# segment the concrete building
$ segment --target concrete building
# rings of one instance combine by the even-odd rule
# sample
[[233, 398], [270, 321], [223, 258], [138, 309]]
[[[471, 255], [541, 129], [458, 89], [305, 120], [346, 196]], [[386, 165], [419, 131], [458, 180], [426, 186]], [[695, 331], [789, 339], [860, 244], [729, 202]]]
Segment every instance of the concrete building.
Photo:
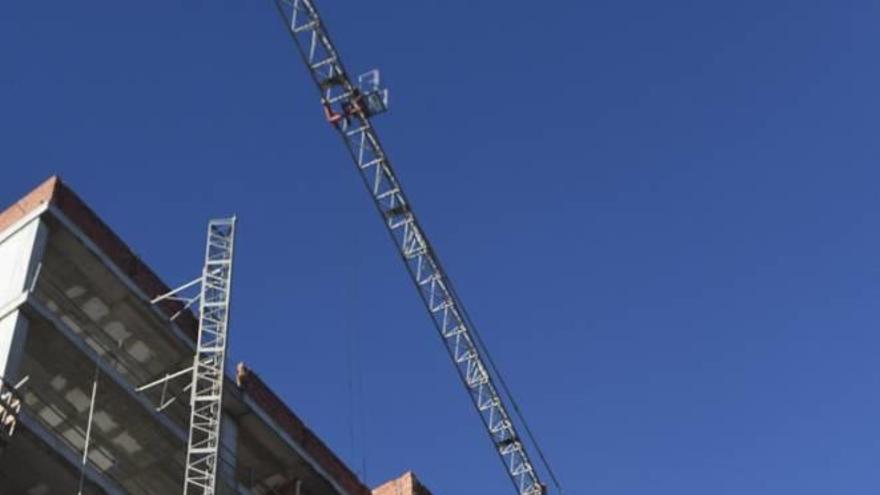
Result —
[[[173, 321], [169, 317], [182, 308], [179, 303], [166, 301], [156, 306], [149, 301], [170, 289], [69, 187], [53, 176], [0, 215], [0, 375], [8, 385], [29, 378], [16, 394], [22, 400], [12, 437], [0, 433], [0, 495], [74, 495], [82, 477], [85, 494], [113, 494], [164, 495], [181, 493], [188, 420], [186, 380], [142, 394], [135, 387], [191, 365], [198, 322], [188, 311]], [[236, 377], [226, 376], [220, 472], [221, 494], [371, 495], [370, 491], [252, 370], [240, 365]], [[82, 462], [89, 411], [94, 411], [86, 466]], [[176, 396], [181, 398], [159, 413], [155, 406]], [[89, 406], [95, 381], [98, 385], [94, 409]]]

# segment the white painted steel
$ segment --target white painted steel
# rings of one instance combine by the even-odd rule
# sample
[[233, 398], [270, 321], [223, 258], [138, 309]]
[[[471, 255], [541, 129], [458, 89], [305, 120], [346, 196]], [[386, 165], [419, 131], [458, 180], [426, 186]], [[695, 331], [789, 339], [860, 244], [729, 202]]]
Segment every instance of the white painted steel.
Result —
[[215, 495], [217, 488], [217, 471], [221, 442], [222, 402], [229, 315], [235, 222], [235, 217], [227, 219], [217, 219], [209, 221], [204, 268], [202, 274], [199, 307], [199, 327], [196, 353], [193, 366], [190, 405], [190, 419], [183, 495]]
[[[411, 208], [370, 119], [377, 113], [370, 104], [370, 90], [352, 82], [312, 0], [273, 0], [287, 27], [319, 91], [327, 120], [334, 126], [347, 148], [400, 253], [437, 330], [514, 486], [519, 495], [542, 495], [547, 490], [541, 482], [508, 410], [508, 405], [496, 386], [478, 337], [468, 319], [463, 307]], [[379, 87], [370, 89], [386, 104], [387, 92]], [[377, 74], [372, 79], [379, 83]]]

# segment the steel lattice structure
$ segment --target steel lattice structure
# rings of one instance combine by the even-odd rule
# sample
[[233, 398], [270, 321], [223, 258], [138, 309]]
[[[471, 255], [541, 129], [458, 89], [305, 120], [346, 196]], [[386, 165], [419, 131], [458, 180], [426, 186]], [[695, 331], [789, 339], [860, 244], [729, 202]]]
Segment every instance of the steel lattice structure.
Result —
[[397, 178], [371, 121], [371, 117], [385, 110], [388, 95], [378, 87], [378, 72], [367, 73], [366, 81], [369, 87], [364, 87], [364, 76], [355, 85], [349, 76], [312, 0], [273, 0], [286, 24], [305, 63], [319, 91], [327, 120], [334, 126], [342, 138], [396, 245], [435, 325], [519, 495], [541, 495], [547, 490], [541, 482], [492, 375], [481, 350], [479, 340], [472, 328], [462, 306], [415, 216]]
[[227, 219], [216, 219], [209, 222], [204, 266], [201, 278], [201, 287], [199, 309], [199, 325], [197, 347], [192, 370], [192, 382], [190, 402], [190, 420], [185, 474], [184, 495], [213, 495], [216, 490], [217, 467], [219, 458], [220, 434], [225, 358], [227, 343], [235, 222], [235, 217]]

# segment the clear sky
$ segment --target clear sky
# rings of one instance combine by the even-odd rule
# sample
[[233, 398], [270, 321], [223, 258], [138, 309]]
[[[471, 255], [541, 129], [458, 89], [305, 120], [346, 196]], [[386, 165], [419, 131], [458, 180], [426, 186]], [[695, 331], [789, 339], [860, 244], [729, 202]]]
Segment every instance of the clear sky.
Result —
[[[749, 1], [735, 2], [634, 1], [317, 1], [352, 73], [379, 67], [392, 91], [392, 112], [375, 120], [393, 162], [433, 242], [571, 495], [875, 495], [880, 487], [880, 331], [880, 207], [878, 159], [880, 8], [876, 2]], [[240, 218], [231, 355], [249, 363], [372, 485], [412, 468], [438, 494], [511, 494], [511, 488], [339, 139], [324, 121], [315, 92], [269, 0], [128, 2], [91, 0], [72, 2], [4, 2], [0, 22], [0, 201], [8, 203], [54, 172], [60, 174], [171, 284], [186, 281], [200, 270], [206, 219], [235, 212]]]

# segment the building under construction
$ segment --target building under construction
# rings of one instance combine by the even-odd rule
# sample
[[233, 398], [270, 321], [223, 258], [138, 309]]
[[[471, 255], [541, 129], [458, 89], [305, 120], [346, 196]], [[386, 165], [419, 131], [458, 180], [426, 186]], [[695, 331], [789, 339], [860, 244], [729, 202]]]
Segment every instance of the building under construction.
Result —
[[[144, 392], [139, 387], [192, 365], [199, 322], [183, 303], [171, 298], [156, 302], [157, 298], [171, 290], [69, 187], [53, 176], [0, 214], [0, 374], [4, 380], [0, 395], [0, 495], [99, 494], [167, 495], [181, 492], [185, 474], [190, 403], [187, 381], [169, 380]], [[370, 495], [371, 491], [251, 369], [239, 364], [234, 372], [223, 373], [222, 420], [216, 494]], [[376, 495], [425, 495], [428, 491], [409, 473], [376, 489]]]
[[[208, 495], [221, 494], [307, 494], [370, 495], [369, 490], [250, 369], [241, 364], [229, 373], [226, 363], [228, 319], [231, 296], [235, 218], [210, 220], [201, 277], [171, 290], [69, 188], [53, 177], [0, 215], [0, 408], [0, 494], [107, 493]], [[325, 119], [340, 138], [368, 192], [495, 451], [517, 495], [547, 495], [550, 481], [560, 495], [562, 488], [416, 216], [371, 119], [388, 111], [388, 91], [375, 68], [354, 79], [347, 71], [313, 0], [272, 0], [319, 95]], [[375, 495], [426, 495], [426, 489], [409, 473], [374, 490]]]

